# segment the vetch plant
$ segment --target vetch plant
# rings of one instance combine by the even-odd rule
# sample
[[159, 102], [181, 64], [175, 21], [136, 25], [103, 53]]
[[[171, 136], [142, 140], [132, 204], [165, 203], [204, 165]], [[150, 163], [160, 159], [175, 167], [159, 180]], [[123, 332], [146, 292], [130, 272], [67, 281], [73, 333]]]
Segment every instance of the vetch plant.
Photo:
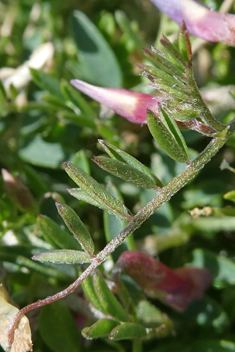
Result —
[[[24, 314], [31, 310], [56, 301], [68, 295], [81, 285], [91, 305], [101, 318], [90, 327], [83, 329], [83, 336], [90, 338], [108, 336], [111, 340], [132, 339], [144, 339], [165, 336], [174, 330], [170, 318], [148, 302], [144, 292], [149, 296], [157, 298], [174, 309], [182, 312], [194, 300], [200, 299], [210, 284], [211, 276], [207, 270], [190, 267], [173, 270], [156, 260], [136, 251], [128, 251], [123, 253], [116, 264], [111, 282], [107, 276], [96, 269], [137, 229], [158, 209], [198, 174], [198, 173], [224, 145], [232, 133], [233, 123], [225, 125], [215, 119], [202, 99], [194, 78], [192, 63], [192, 53], [187, 29], [183, 22], [180, 29], [177, 43], [173, 44], [164, 36], [161, 41], [164, 48], [164, 53], [152, 47], [152, 51], [145, 50], [145, 55], [151, 64], [139, 66], [159, 93], [159, 97], [155, 98], [145, 94], [118, 89], [95, 87], [81, 81], [73, 80], [72, 84], [79, 89], [131, 121], [137, 123], [147, 123], [153, 138], [169, 157], [186, 165], [185, 170], [166, 185], [144, 165], [135, 158], [106, 141], [99, 140], [100, 146], [109, 157], [99, 156], [94, 158], [95, 163], [109, 173], [142, 188], [154, 190], [157, 195], [133, 216], [116, 191], [111, 192], [74, 164], [67, 162], [63, 163], [63, 167], [71, 179], [77, 184], [78, 188], [69, 189], [69, 193], [76, 198], [91, 204], [120, 219], [123, 229], [97, 255], [91, 235], [74, 210], [61, 202], [56, 203], [58, 211], [75, 240], [76, 246], [47, 251], [34, 255], [33, 259], [45, 263], [85, 264], [79, 277], [66, 289], [56, 294], [26, 306], [18, 312], [12, 321], [9, 331], [9, 345], [13, 344], [15, 327]], [[180, 129], [196, 131], [211, 138], [207, 146], [195, 159], [191, 160], [188, 148]], [[45, 216], [40, 216], [38, 222], [50, 241], [60, 247], [62, 235], [60, 231], [56, 232], [57, 225]], [[132, 296], [130, 287], [121, 275], [122, 271], [132, 278], [132, 288], [138, 292], [137, 283], [143, 291], [137, 301]], [[151, 321], [143, 314], [139, 314], [143, 309], [147, 312], [152, 311], [153, 317]]]

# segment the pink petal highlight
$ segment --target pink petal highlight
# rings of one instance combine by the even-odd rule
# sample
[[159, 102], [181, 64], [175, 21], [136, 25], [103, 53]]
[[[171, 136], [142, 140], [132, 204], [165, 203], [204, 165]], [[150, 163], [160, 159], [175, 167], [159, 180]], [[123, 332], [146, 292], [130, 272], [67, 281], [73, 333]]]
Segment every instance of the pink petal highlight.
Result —
[[205, 290], [209, 287], [212, 278], [209, 272], [205, 269], [200, 269], [192, 267], [185, 267], [173, 270], [148, 255], [138, 251], [125, 251], [120, 257], [115, 267], [114, 274], [121, 271], [133, 278], [143, 289], [149, 296], [160, 299], [161, 301], [179, 311], [185, 310], [191, 302], [202, 298]]
[[95, 86], [79, 80], [75, 79], [71, 80], [72, 85], [79, 90], [95, 100], [111, 109], [116, 113], [122, 116], [128, 120], [134, 123], [139, 124], [146, 124], [146, 115], [147, 109], [151, 109], [155, 114], [158, 114], [158, 103], [160, 102], [160, 98], [155, 98], [147, 94], [142, 93], [128, 90], [124, 89], [114, 88], [107, 88]]
[[193, 0], [151, 0], [159, 9], [176, 22], [180, 24], [184, 21], [190, 34], [208, 41], [217, 42], [221, 41], [226, 44], [231, 46], [235, 46], [235, 15], [229, 14], [222, 14], [218, 12], [212, 10], [207, 7], [199, 1]]

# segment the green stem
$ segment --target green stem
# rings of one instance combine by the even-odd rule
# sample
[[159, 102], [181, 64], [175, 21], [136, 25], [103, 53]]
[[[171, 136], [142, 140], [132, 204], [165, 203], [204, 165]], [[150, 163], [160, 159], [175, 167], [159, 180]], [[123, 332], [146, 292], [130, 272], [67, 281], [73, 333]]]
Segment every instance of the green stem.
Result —
[[112, 240], [104, 248], [93, 260], [89, 267], [83, 272], [77, 280], [64, 290], [53, 296], [48, 297], [44, 299], [31, 304], [21, 309], [15, 316], [10, 325], [8, 334], [9, 340], [9, 344], [11, 347], [14, 337], [14, 331], [19, 320], [24, 314], [33, 309], [49, 304], [62, 298], [73, 292], [81, 283], [88, 276], [133, 232], [159, 208], [184, 186], [210, 161], [212, 157], [216, 155], [220, 148], [222, 148], [228, 139], [230, 133], [227, 133], [222, 136], [214, 138], [208, 145], [203, 152], [188, 165], [185, 171], [184, 171], [178, 176], [173, 179], [168, 185], [164, 187], [158, 195], [136, 214], [123, 230]]
[[142, 352], [142, 341], [139, 339], [134, 339], [132, 343], [132, 352]]

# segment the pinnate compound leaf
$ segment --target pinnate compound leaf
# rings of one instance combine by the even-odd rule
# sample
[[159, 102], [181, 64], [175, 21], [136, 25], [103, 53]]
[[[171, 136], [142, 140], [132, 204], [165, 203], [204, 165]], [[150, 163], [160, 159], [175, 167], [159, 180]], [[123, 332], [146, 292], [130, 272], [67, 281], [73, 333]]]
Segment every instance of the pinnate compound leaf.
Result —
[[72, 352], [81, 352], [80, 342], [78, 330], [74, 319], [68, 308], [60, 302], [56, 302], [45, 306], [41, 309], [39, 317], [39, 328], [40, 334], [44, 342], [49, 347], [51, 351], [56, 352], [63, 352], [67, 351]]
[[108, 314], [112, 316], [115, 319], [119, 321], [128, 321], [128, 315], [122, 306], [118, 301], [112, 292], [111, 292], [104, 279], [100, 274], [96, 273], [94, 276], [94, 285], [96, 292], [98, 298], [102, 306]]
[[44, 215], [39, 215], [37, 219], [37, 221], [39, 225], [43, 235], [48, 242], [56, 249], [58, 248], [69, 249], [77, 249], [77, 250], [81, 249], [80, 246], [77, 241], [69, 232], [62, 230], [60, 226], [51, 219], [48, 217]]
[[114, 320], [110, 319], [101, 319], [92, 325], [92, 326], [84, 328], [82, 331], [82, 335], [86, 338], [91, 339], [108, 336], [113, 329], [118, 325], [118, 322]]
[[150, 131], [154, 138], [162, 149], [173, 159], [179, 162], [188, 163], [190, 159], [188, 150], [185, 142], [181, 133], [174, 120], [170, 118], [166, 112], [162, 108], [161, 111], [160, 118], [152, 112], [148, 110], [147, 116], [148, 126]]
[[162, 183], [153, 172], [152, 172], [144, 165], [135, 158], [127, 153], [121, 150], [115, 146], [103, 140], [99, 140], [99, 143], [106, 153], [113, 159], [120, 161], [129, 165], [135, 169], [143, 173], [154, 182], [156, 186], [163, 187]]
[[48, 251], [36, 254], [31, 258], [34, 260], [42, 262], [49, 262], [57, 264], [77, 264], [90, 263], [92, 260], [89, 254], [86, 253], [81, 251], [71, 250], [54, 250], [52, 251]]
[[73, 234], [76, 239], [80, 244], [85, 251], [90, 254], [93, 254], [95, 249], [93, 240], [92, 239], [90, 234], [83, 223], [80, 219], [79, 217], [73, 209], [67, 205], [56, 201], [56, 205], [59, 213], [63, 219], [65, 223], [68, 228]]
[[146, 329], [142, 326], [138, 324], [132, 323], [122, 323], [122, 324], [115, 327], [112, 331], [109, 336], [110, 339], [115, 340], [121, 340], [138, 338], [142, 338], [146, 336]]
[[86, 192], [90, 197], [95, 199], [95, 202], [100, 204], [100, 207], [121, 218], [130, 220], [131, 218], [126, 207], [119, 200], [114, 197], [102, 186], [90, 176], [86, 173], [74, 165], [70, 163], [66, 162], [67, 163], [63, 163], [63, 167], [72, 180]]

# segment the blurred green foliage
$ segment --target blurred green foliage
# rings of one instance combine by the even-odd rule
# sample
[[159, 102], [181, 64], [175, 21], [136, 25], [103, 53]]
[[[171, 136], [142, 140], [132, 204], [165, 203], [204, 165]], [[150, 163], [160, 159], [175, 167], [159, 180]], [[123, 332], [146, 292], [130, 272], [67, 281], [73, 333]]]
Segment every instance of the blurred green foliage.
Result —
[[[124, 227], [122, 221], [105, 212], [89, 204], [73, 199], [66, 190], [75, 186], [62, 169], [61, 162], [71, 162], [92, 176], [128, 207], [134, 214], [156, 195], [155, 190], [143, 190], [106, 173], [89, 160], [101, 151], [96, 139], [101, 138], [130, 154], [151, 169], [165, 184], [182, 171], [185, 166], [171, 159], [154, 144], [146, 126], [135, 125], [100, 108], [98, 104], [83, 96], [69, 84], [70, 79], [79, 78], [100, 86], [119, 87], [147, 92], [152, 91], [146, 80], [140, 73], [137, 63], [145, 63], [141, 47], [149, 48], [152, 43], [160, 49], [159, 34], [172, 35], [177, 32], [177, 26], [157, 10], [149, 1], [101, 0], [37, 0], [6, 0], [0, 2], [0, 80], [0, 166], [19, 179], [31, 195], [33, 211], [22, 208], [5, 188], [3, 179], [0, 180], [0, 259], [4, 264], [13, 299], [20, 307], [60, 291], [79, 275], [80, 266], [34, 262], [31, 257], [37, 253], [55, 248], [63, 248], [62, 233], [66, 232], [64, 242], [73, 244], [73, 239], [56, 210], [55, 201], [65, 202], [75, 210], [90, 232], [97, 252]], [[129, 351], [138, 352], [141, 344], [138, 339], [131, 345], [130, 341], [117, 341], [116, 335], [141, 338], [144, 334], [142, 326], [158, 327], [165, 323], [167, 330], [159, 331], [143, 344], [143, 351], [169, 352], [173, 348], [183, 352], [235, 351], [234, 325], [235, 321], [234, 301], [235, 297], [235, 227], [233, 197], [224, 196], [235, 189], [235, 175], [229, 170], [220, 170], [219, 166], [224, 158], [234, 166], [234, 136], [227, 145], [199, 175], [168, 203], [161, 208], [135, 233], [133, 238], [119, 248], [118, 254], [124, 250], [138, 248], [160, 258], [167, 265], [174, 268], [188, 264], [209, 269], [213, 276], [213, 284], [208, 293], [201, 301], [193, 303], [185, 313], [177, 313], [155, 301], [147, 302], [135, 283], [125, 278], [127, 290], [121, 293], [131, 295], [137, 319], [120, 329], [118, 318], [94, 327], [99, 316], [96, 311], [91, 311], [87, 300], [81, 289], [57, 304], [45, 307], [31, 317], [35, 352], [68, 351]], [[235, 81], [235, 49], [219, 43], [210, 43], [198, 49], [194, 57], [195, 75], [200, 88], [210, 88], [222, 85], [233, 85]], [[191, 155], [196, 156], [208, 142], [208, 138], [190, 131], [185, 136]], [[28, 67], [25, 63], [36, 49], [44, 43], [51, 43], [35, 66]], [[234, 106], [215, 114], [218, 120], [227, 124], [234, 116]], [[110, 272], [119, 255], [115, 252], [109, 262], [100, 269], [110, 280]], [[211, 214], [196, 212], [193, 219], [188, 210], [209, 207]], [[100, 273], [93, 281], [110, 292]], [[115, 302], [114, 312], [125, 313], [117, 308], [120, 303], [113, 294], [106, 303]], [[105, 337], [92, 342], [79, 337], [81, 329], [86, 337]], [[217, 10], [222, 2], [207, 0], [206, 4]], [[113, 341], [106, 338], [113, 328]], [[47, 234], [43, 228], [43, 220], [49, 229]], [[44, 55], [49, 57], [42, 66]], [[18, 70], [24, 64], [24, 71]], [[38, 214], [43, 215], [37, 222]]]

